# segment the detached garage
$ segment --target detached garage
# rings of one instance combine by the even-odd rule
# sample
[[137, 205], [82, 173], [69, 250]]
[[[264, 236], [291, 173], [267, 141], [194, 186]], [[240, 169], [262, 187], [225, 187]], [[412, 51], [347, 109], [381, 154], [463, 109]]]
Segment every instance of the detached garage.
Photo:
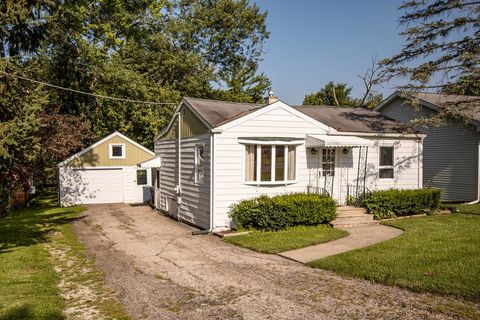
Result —
[[80, 204], [113, 203], [138, 203], [149, 202], [151, 197], [150, 187], [151, 177], [151, 170], [143, 166], [139, 167], [138, 164], [154, 158], [154, 153], [141, 145], [118, 132], [115, 132], [59, 164], [59, 191], [60, 205], [65, 206]]

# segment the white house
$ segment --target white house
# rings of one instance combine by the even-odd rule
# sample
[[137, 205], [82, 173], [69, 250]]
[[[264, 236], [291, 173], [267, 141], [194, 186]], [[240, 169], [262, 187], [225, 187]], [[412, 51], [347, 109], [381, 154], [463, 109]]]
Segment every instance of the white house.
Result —
[[59, 179], [59, 197], [61, 206], [80, 204], [113, 203], [140, 203], [149, 202], [151, 198], [151, 171], [144, 164], [159, 166], [150, 162], [156, 162], [153, 152], [118, 132], [115, 132], [67, 159], [58, 165]]
[[363, 109], [317, 106], [294, 107], [269, 96], [267, 105], [250, 104], [187, 98], [181, 101], [170, 123], [155, 139], [155, 154], [161, 158], [161, 166], [154, 170], [154, 203], [156, 208], [178, 219], [205, 229], [217, 230], [230, 227], [229, 207], [236, 202], [264, 194], [271, 195], [298, 192], [317, 192], [328, 193], [340, 204], [345, 202], [348, 196], [355, 196], [369, 190], [393, 188], [422, 188], [422, 143], [423, 135], [377, 112]]

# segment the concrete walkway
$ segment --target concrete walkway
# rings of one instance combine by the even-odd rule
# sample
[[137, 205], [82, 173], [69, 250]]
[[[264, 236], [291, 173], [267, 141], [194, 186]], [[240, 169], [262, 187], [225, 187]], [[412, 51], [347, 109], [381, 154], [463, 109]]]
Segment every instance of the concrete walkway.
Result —
[[370, 225], [346, 227], [340, 227], [350, 233], [348, 236], [331, 242], [279, 253], [279, 255], [298, 262], [305, 263], [356, 249], [362, 248], [374, 244], [388, 240], [403, 234], [403, 231], [399, 229], [377, 224], [378, 225]]

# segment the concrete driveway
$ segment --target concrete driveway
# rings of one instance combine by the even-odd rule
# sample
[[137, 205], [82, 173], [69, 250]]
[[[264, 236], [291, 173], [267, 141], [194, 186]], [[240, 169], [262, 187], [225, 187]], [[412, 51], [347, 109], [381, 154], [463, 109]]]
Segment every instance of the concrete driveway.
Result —
[[89, 205], [85, 217], [74, 223], [74, 228], [80, 240], [85, 243], [89, 251], [96, 259], [98, 269], [104, 273], [108, 284], [114, 291], [134, 319], [366, 319], [458, 319], [454, 310], [471, 309], [473, 304], [449, 298], [420, 294], [355, 279], [346, 279], [326, 271], [313, 269], [275, 255], [265, 255], [224, 243], [221, 239], [210, 235], [191, 235], [193, 228], [172, 220], [147, 206], [111, 205]]

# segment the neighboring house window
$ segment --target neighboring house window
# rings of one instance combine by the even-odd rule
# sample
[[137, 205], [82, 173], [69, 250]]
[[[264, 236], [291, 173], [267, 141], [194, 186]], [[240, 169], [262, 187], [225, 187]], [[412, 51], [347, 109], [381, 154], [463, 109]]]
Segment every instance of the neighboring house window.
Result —
[[137, 185], [147, 185], [147, 170], [137, 170]]
[[379, 152], [380, 152], [379, 163], [379, 178], [382, 179], [393, 179], [394, 177], [394, 147], [380, 147]]
[[261, 184], [293, 182], [295, 180], [296, 162], [296, 150], [295, 146], [287, 145], [247, 145], [245, 147], [245, 181]]
[[125, 159], [125, 144], [110, 144], [109, 147], [109, 158], [112, 159]]
[[200, 184], [204, 182], [204, 147], [203, 143], [201, 146], [200, 144], [195, 146], [195, 183]]
[[158, 190], [160, 187], [160, 171], [158, 168], [156, 171], [156, 186]]

